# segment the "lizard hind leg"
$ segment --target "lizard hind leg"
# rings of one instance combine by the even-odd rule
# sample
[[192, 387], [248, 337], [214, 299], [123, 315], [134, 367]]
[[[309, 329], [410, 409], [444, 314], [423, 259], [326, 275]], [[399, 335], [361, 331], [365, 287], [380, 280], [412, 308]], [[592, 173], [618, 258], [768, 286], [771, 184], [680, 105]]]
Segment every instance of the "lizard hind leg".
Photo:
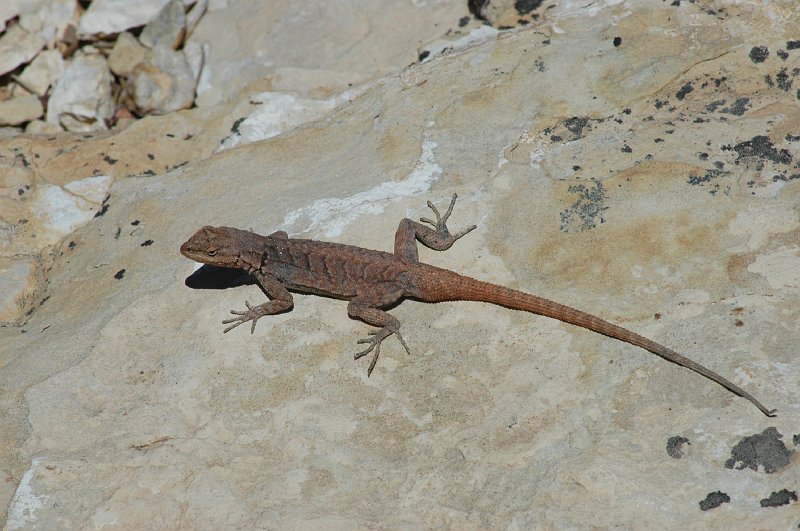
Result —
[[390, 306], [398, 301], [403, 297], [404, 289], [399, 283], [391, 282], [385, 282], [371, 286], [363, 291], [348, 303], [348, 315], [352, 318], [358, 319], [366, 323], [380, 328], [369, 332], [370, 337], [358, 341], [359, 344], [369, 343], [368, 347], [362, 351], [355, 354], [354, 359], [359, 359], [374, 351], [372, 359], [367, 371], [368, 377], [376, 365], [380, 352], [381, 341], [394, 334], [406, 350], [410, 354], [408, 347], [400, 334], [400, 322], [393, 316], [381, 309]]
[[436, 221], [431, 220], [428, 218], [420, 218], [421, 222], [427, 223], [433, 226], [438, 234], [448, 237], [448, 240], [452, 239], [449, 246], [464, 235], [477, 228], [477, 225], [472, 225], [454, 234], [450, 233], [446, 225], [446, 221], [451, 216], [458, 195], [454, 193], [448, 208], [444, 215], [440, 215], [438, 209], [433, 205], [431, 201], [427, 201], [427, 205], [434, 213], [436, 217]]
[[[450, 232], [446, 223], [453, 210], [458, 195], [454, 193], [446, 213], [442, 216], [436, 207], [428, 200], [427, 205], [432, 210], [436, 218], [435, 222], [428, 218], [420, 218], [421, 224], [405, 217], [400, 223], [395, 235], [395, 254], [410, 262], [418, 262], [417, 240], [427, 247], [439, 251], [447, 250], [460, 238], [475, 229], [477, 225], [472, 225], [454, 233]], [[427, 226], [422, 223], [426, 223], [433, 226], [433, 228]]]

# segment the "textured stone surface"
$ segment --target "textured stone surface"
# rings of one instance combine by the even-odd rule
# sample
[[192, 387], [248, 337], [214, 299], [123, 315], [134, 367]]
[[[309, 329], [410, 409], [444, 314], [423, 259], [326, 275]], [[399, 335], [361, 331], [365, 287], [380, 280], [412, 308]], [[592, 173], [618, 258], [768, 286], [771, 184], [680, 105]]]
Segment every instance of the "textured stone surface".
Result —
[[35, 57], [38, 52], [42, 49], [46, 42], [44, 38], [36, 33], [28, 32], [19, 25], [8, 28], [0, 38], [0, 75], [6, 74]]
[[114, 107], [111, 90], [112, 77], [105, 58], [98, 54], [77, 55], [66, 67], [64, 73], [54, 87], [48, 103], [47, 121], [53, 124], [58, 124], [70, 131], [89, 132], [107, 129], [106, 121], [113, 115]]
[[27, 95], [0, 101], [0, 125], [17, 125], [41, 117], [43, 113], [43, 108], [39, 99], [36, 95]]
[[[435, 47], [424, 63], [382, 78], [359, 46], [347, 57], [328, 56], [327, 72], [344, 72], [354, 63], [370, 74], [367, 89], [323, 115], [274, 137], [211, 154], [258, 106], [250, 97], [271, 89], [267, 79], [227, 105], [144, 119], [121, 132], [47, 140], [24, 138], [3, 141], [0, 164], [21, 170], [6, 179], [9, 195], [36, 180], [60, 186], [94, 174], [115, 177], [102, 213], [42, 253], [40, 300], [23, 326], [0, 328], [0, 494], [9, 528], [333, 528], [375, 527], [512, 528], [783, 529], [796, 527], [797, 458], [790, 445], [798, 424], [800, 269], [800, 118], [797, 95], [796, 3], [697, 2], [639, 4], [560, 3], [528, 29], [510, 31], [457, 48]], [[422, 250], [422, 260], [589, 310], [670, 346], [738, 382], [780, 413], [772, 419], [704, 379], [639, 349], [551, 320], [476, 303], [420, 304], [408, 300], [394, 309], [413, 355], [390, 339], [371, 378], [352, 355], [369, 327], [347, 318], [345, 302], [299, 295], [292, 312], [260, 320], [253, 336], [241, 329], [222, 335], [221, 319], [264, 296], [252, 285], [224, 289], [191, 289], [184, 284], [195, 267], [178, 253], [179, 244], [203, 224], [224, 224], [391, 250], [399, 219], [426, 216], [425, 199], [443, 204], [454, 191], [460, 195], [450, 226], [480, 225], [446, 254]], [[784, 442], [780, 469], [724, 467], [733, 450], [759, 433]], [[679, 461], [665, 450], [675, 436], [692, 443]], [[413, 46], [440, 41], [450, 28], [441, 28]], [[26, 226], [8, 221], [0, 235]], [[454, 28], [463, 13], [452, 7]]]

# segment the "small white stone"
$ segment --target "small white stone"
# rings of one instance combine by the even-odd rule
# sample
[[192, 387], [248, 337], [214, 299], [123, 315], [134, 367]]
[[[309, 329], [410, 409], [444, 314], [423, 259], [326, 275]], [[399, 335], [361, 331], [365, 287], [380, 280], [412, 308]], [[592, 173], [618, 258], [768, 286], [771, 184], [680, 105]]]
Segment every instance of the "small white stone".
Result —
[[108, 58], [108, 66], [115, 75], [126, 77], [130, 75], [136, 65], [143, 61], [147, 54], [147, 49], [139, 43], [135, 36], [128, 32], [124, 32], [119, 34], [116, 42]]
[[47, 122], [60, 124], [69, 131], [91, 131], [107, 129], [106, 120], [110, 119], [113, 114], [114, 107], [111, 90], [112, 77], [104, 58], [99, 55], [79, 55], [74, 59], [55, 86], [48, 104]]
[[101, 34], [112, 34], [121, 32], [134, 27], [142, 26], [154, 19], [169, 0], [94, 0], [81, 18], [78, 29], [79, 35], [83, 37]]
[[44, 110], [38, 96], [34, 95], [23, 96], [11, 98], [0, 102], [0, 125], [19, 125], [41, 117]]
[[17, 24], [7, 30], [0, 38], [0, 75], [4, 74], [31, 60], [45, 45], [45, 39], [37, 33], [29, 33]]
[[32, 91], [40, 96], [44, 96], [51, 85], [63, 74], [64, 68], [64, 62], [60, 53], [56, 50], [45, 50], [38, 54], [34, 59], [23, 71], [19, 77], [19, 83], [27, 89]]
[[184, 53], [164, 47], [154, 49], [150, 60], [137, 64], [129, 79], [129, 88], [134, 98], [135, 103], [141, 112], [151, 114], [161, 114], [190, 107], [194, 99], [195, 77]]

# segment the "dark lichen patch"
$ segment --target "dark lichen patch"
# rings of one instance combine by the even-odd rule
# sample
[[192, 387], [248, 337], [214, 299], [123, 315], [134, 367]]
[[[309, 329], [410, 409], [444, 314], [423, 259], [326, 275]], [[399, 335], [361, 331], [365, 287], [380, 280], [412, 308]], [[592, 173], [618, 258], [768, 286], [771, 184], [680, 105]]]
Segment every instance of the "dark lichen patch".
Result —
[[792, 501], [799, 501], [796, 492], [785, 489], [780, 490], [782, 491], [774, 492], [767, 498], [760, 500], [761, 507], [777, 507], [789, 504]]
[[733, 149], [738, 155], [738, 160], [747, 157], [755, 157], [768, 160], [780, 164], [790, 164], [792, 160], [792, 156], [787, 149], [777, 150], [768, 137], [763, 135], [758, 135], [748, 141], [742, 142], [734, 146]]
[[757, 63], [762, 63], [768, 58], [769, 54], [768, 48], [765, 46], [755, 46], [749, 51], [749, 56], [752, 62]]
[[117, 271], [114, 276], [115, 279], [120, 280], [125, 277], [124, 276], [126, 271], [125, 269], [120, 269], [122, 270]]
[[793, 82], [793, 77], [790, 77], [787, 68], [782, 68], [776, 75], [776, 83], [779, 89], [788, 92], [791, 90]]
[[682, 101], [686, 96], [688, 94], [694, 90], [693, 84], [689, 83], [685, 83], [681, 88], [676, 94], [676, 98], [680, 101]]
[[687, 183], [694, 186], [705, 186], [711, 184], [709, 191], [710, 194], [714, 195], [718, 193], [721, 187], [719, 183], [714, 183], [715, 180], [730, 173], [719, 168], [708, 169], [703, 175], [698, 175], [690, 174], [687, 180]]
[[742, 116], [746, 111], [749, 106], [750, 99], [746, 97], [736, 99], [730, 107], [723, 108], [720, 112], [730, 114], [737, 116]]
[[536, 9], [543, 3], [543, 0], [517, 0], [514, 4], [515, 9], [519, 15], [523, 15], [527, 14]]
[[699, 506], [702, 511], [707, 511], [711, 509], [714, 509], [720, 506], [724, 503], [729, 503], [730, 499], [729, 495], [720, 491], [716, 491], [708, 494], [705, 499], [699, 502]]
[[95, 218], [103, 216], [108, 211], [109, 207], [109, 205], [107, 201], [105, 201], [102, 205], [100, 209], [96, 212], [94, 216]]
[[687, 438], [680, 436], [673, 436], [668, 439], [666, 447], [666, 451], [669, 456], [675, 459], [679, 459], [683, 457], [684, 450], [683, 446], [686, 444], [691, 444]]
[[789, 50], [800, 49], [800, 40], [789, 40], [791, 41], [787, 41], [786, 46], [787, 50]]
[[800, 179], [800, 174], [794, 174], [788, 175], [785, 173], [780, 174], [775, 174], [772, 179], [774, 183], [775, 182], [782, 181], [786, 182]]
[[571, 132], [575, 135], [576, 139], [583, 136], [584, 129], [590, 128], [588, 118], [582, 117], [574, 117], [569, 119], [564, 122], [564, 126]]
[[561, 225], [560, 230], [565, 233], [582, 232], [595, 228], [597, 224], [606, 222], [602, 213], [609, 208], [604, 205], [606, 197], [604, 188], [601, 182], [592, 179], [593, 184], [590, 188], [582, 184], [572, 185], [567, 189], [570, 193], [578, 195], [577, 200], [560, 214]]
[[780, 439], [784, 436], [774, 427], [769, 427], [761, 433], [745, 437], [731, 449], [731, 458], [725, 462], [725, 468], [741, 470], [747, 468], [758, 471], [759, 466], [763, 467], [765, 473], [771, 473], [786, 467], [789, 463], [793, 450], [788, 449]]

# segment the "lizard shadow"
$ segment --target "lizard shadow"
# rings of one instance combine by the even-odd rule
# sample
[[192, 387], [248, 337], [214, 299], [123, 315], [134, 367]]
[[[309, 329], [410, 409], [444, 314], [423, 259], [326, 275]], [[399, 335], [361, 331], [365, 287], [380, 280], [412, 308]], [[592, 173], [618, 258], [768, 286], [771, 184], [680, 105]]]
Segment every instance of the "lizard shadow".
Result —
[[205, 264], [195, 271], [185, 279], [185, 285], [190, 288], [195, 289], [224, 289], [258, 283], [251, 275], [244, 271]]

